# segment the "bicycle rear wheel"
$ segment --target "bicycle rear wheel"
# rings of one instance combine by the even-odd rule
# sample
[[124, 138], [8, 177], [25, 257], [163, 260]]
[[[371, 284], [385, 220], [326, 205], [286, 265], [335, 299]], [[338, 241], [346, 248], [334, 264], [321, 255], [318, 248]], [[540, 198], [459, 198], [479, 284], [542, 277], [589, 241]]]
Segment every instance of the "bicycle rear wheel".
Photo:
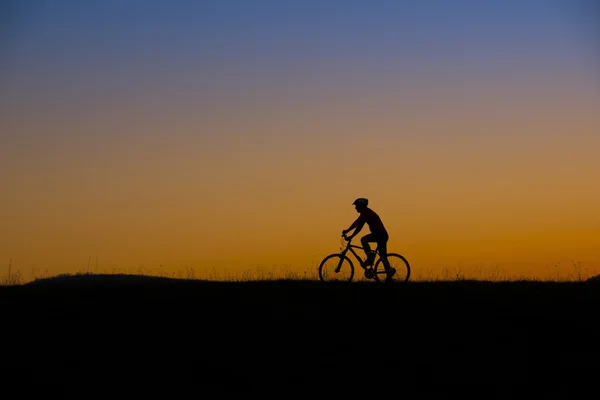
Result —
[[352, 261], [347, 256], [340, 254], [331, 254], [323, 259], [319, 267], [319, 277], [321, 281], [345, 281], [349, 282], [352, 281], [354, 273], [354, 269]]
[[[399, 254], [393, 253], [388, 253], [387, 257], [390, 267], [394, 268], [396, 271], [393, 276], [393, 280], [400, 283], [405, 283], [409, 281], [410, 275], [410, 266], [408, 262], [404, 257]], [[374, 275], [374, 279], [379, 282], [386, 280], [387, 276], [383, 263], [383, 261], [380, 257], [374, 268], [375, 273]]]

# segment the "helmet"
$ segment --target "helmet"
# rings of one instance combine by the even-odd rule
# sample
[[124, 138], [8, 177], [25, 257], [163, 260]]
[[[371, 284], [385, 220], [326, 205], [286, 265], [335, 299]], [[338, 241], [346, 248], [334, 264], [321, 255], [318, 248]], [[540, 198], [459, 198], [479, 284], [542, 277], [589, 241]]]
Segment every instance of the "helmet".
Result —
[[353, 205], [360, 205], [367, 206], [368, 204], [368, 199], [364, 198], [357, 198], [353, 203]]

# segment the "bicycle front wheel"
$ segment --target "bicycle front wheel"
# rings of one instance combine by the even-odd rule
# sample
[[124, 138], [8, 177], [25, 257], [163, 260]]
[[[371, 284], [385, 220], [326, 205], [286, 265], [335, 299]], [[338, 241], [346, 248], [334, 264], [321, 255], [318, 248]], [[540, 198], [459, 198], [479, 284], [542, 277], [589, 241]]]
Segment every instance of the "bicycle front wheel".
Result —
[[[400, 283], [405, 283], [409, 281], [410, 275], [410, 266], [407, 260], [402, 256], [398, 254], [394, 253], [388, 253], [387, 257], [390, 267], [394, 268], [396, 271], [393, 276], [393, 280]], [[381, 258], [380, 257], [375, 265], [374, 270], [375, 271], [374, 278], [377, 281], [385, 281], [387, 277], [386, 271]]]
[[340, 254], [331, 254], [323, 259], [319, 267], [319, 277], [321, 281], [345, 281], [349, 282], [352, 281], [354, 273], [354, 269], [352, 261], [347, 256]]

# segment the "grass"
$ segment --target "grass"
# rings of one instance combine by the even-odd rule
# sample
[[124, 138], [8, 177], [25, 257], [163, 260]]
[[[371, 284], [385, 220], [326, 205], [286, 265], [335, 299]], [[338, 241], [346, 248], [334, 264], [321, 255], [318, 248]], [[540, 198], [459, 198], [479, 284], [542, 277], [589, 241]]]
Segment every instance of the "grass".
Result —
[[31, 279], [24, 279], [24, 275], [18, 270], [14, 271], [10, 268], [5, 276], [0, 279], [0, 286], [19, 285], [38, 280], [61, 276], [98, 275], [130, 275], [159, 277], [179, 279], [194, 280], [225, 281], [230, 282], [255, 281], [284, 280], [317, 280], [318, 276], [317, 271], [311, 271], [307, 270], [300, 272], [292, 270], [289, 266], [276, 266], [268, 267], [260, 265], [244, 271], [231, 272], [226, 269], [220, 270], [214, 268], [201, 274], [197, 273], [194, 268], [182, 268], [175, 270], [168, 270], [161, 267], [154, 270], [140, 267], [125, 269], [121, 268], [103, 269], [94, 272], [84, 271], [80, 271], [72, 273], [62, 273], [54, 275], [50, 275], [47, 270], [43, 275], [32, 275]]
[[[255, 265], [244, 271], [231, 271], [227, 269], [216, 269], [204, 270], [202, 274], [192, 267], [185, 267], [173, 270], [165, 268], [162, 265], [154, 269], [142, 267], [101, 269], [91, 272], [90, 268], [72, 273], [61, 273], [53, 276], [46, 270], [41, 274], [31, 273], [31, 277], [27, 280], [21, 271], [13, 268], [11, 258], [7, 274], [0, 278], [0, 286], [20, 285], [29, 282], [54, 276], [87, 275], [101, 274], [150, 276], [192, 280], [201, 280], [235, 282], [284, 280], [319, 280], [317, 268], [313, 267], [300, 271], [294, 269], [289, 265]], [[540, 281], [551, 282], [583, 282], [599, 271], [594, 269], [584, 268], [582, 262], [571, 261], [572, 267], [569, 273], [561, 275], [557, 273], [554, 277], [538, 278], [533, 278], [529, 276], [511, 274], [497, 266], [488, 267], [481, 265], [477, 265], [469, 267], [461, 266], [445, 267], [440, 269], [412, 267], [411, 282], [428, 282], [472, 280], [490, 282]], [[355, 268], [355, 281], [363, 280], [361, 268]]]

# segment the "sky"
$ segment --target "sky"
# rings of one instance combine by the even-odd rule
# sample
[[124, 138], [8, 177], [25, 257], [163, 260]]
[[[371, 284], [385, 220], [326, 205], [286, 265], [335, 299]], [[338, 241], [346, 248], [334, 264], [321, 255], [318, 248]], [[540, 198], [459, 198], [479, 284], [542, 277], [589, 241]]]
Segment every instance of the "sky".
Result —
[[340, 251], [340, 233], [358, 217], [351, 202], [366, 196], [390, 232], [389, 251], [403, 254], [410, 261], [415, 279], [454, 274], [503, 277], [555, 278], [600, 273], [600, 74], [600, 6], [589, 0], [322, 1], [142, 0], [119, 1], [25, 0], [3, 2], [0, 9], [0, 276], [18, 269], [25, 277], [92, 270], [175, 273], [192, 268], [199, 275], [237, 274], [259, 268], [313, 274], [323, 256]]

